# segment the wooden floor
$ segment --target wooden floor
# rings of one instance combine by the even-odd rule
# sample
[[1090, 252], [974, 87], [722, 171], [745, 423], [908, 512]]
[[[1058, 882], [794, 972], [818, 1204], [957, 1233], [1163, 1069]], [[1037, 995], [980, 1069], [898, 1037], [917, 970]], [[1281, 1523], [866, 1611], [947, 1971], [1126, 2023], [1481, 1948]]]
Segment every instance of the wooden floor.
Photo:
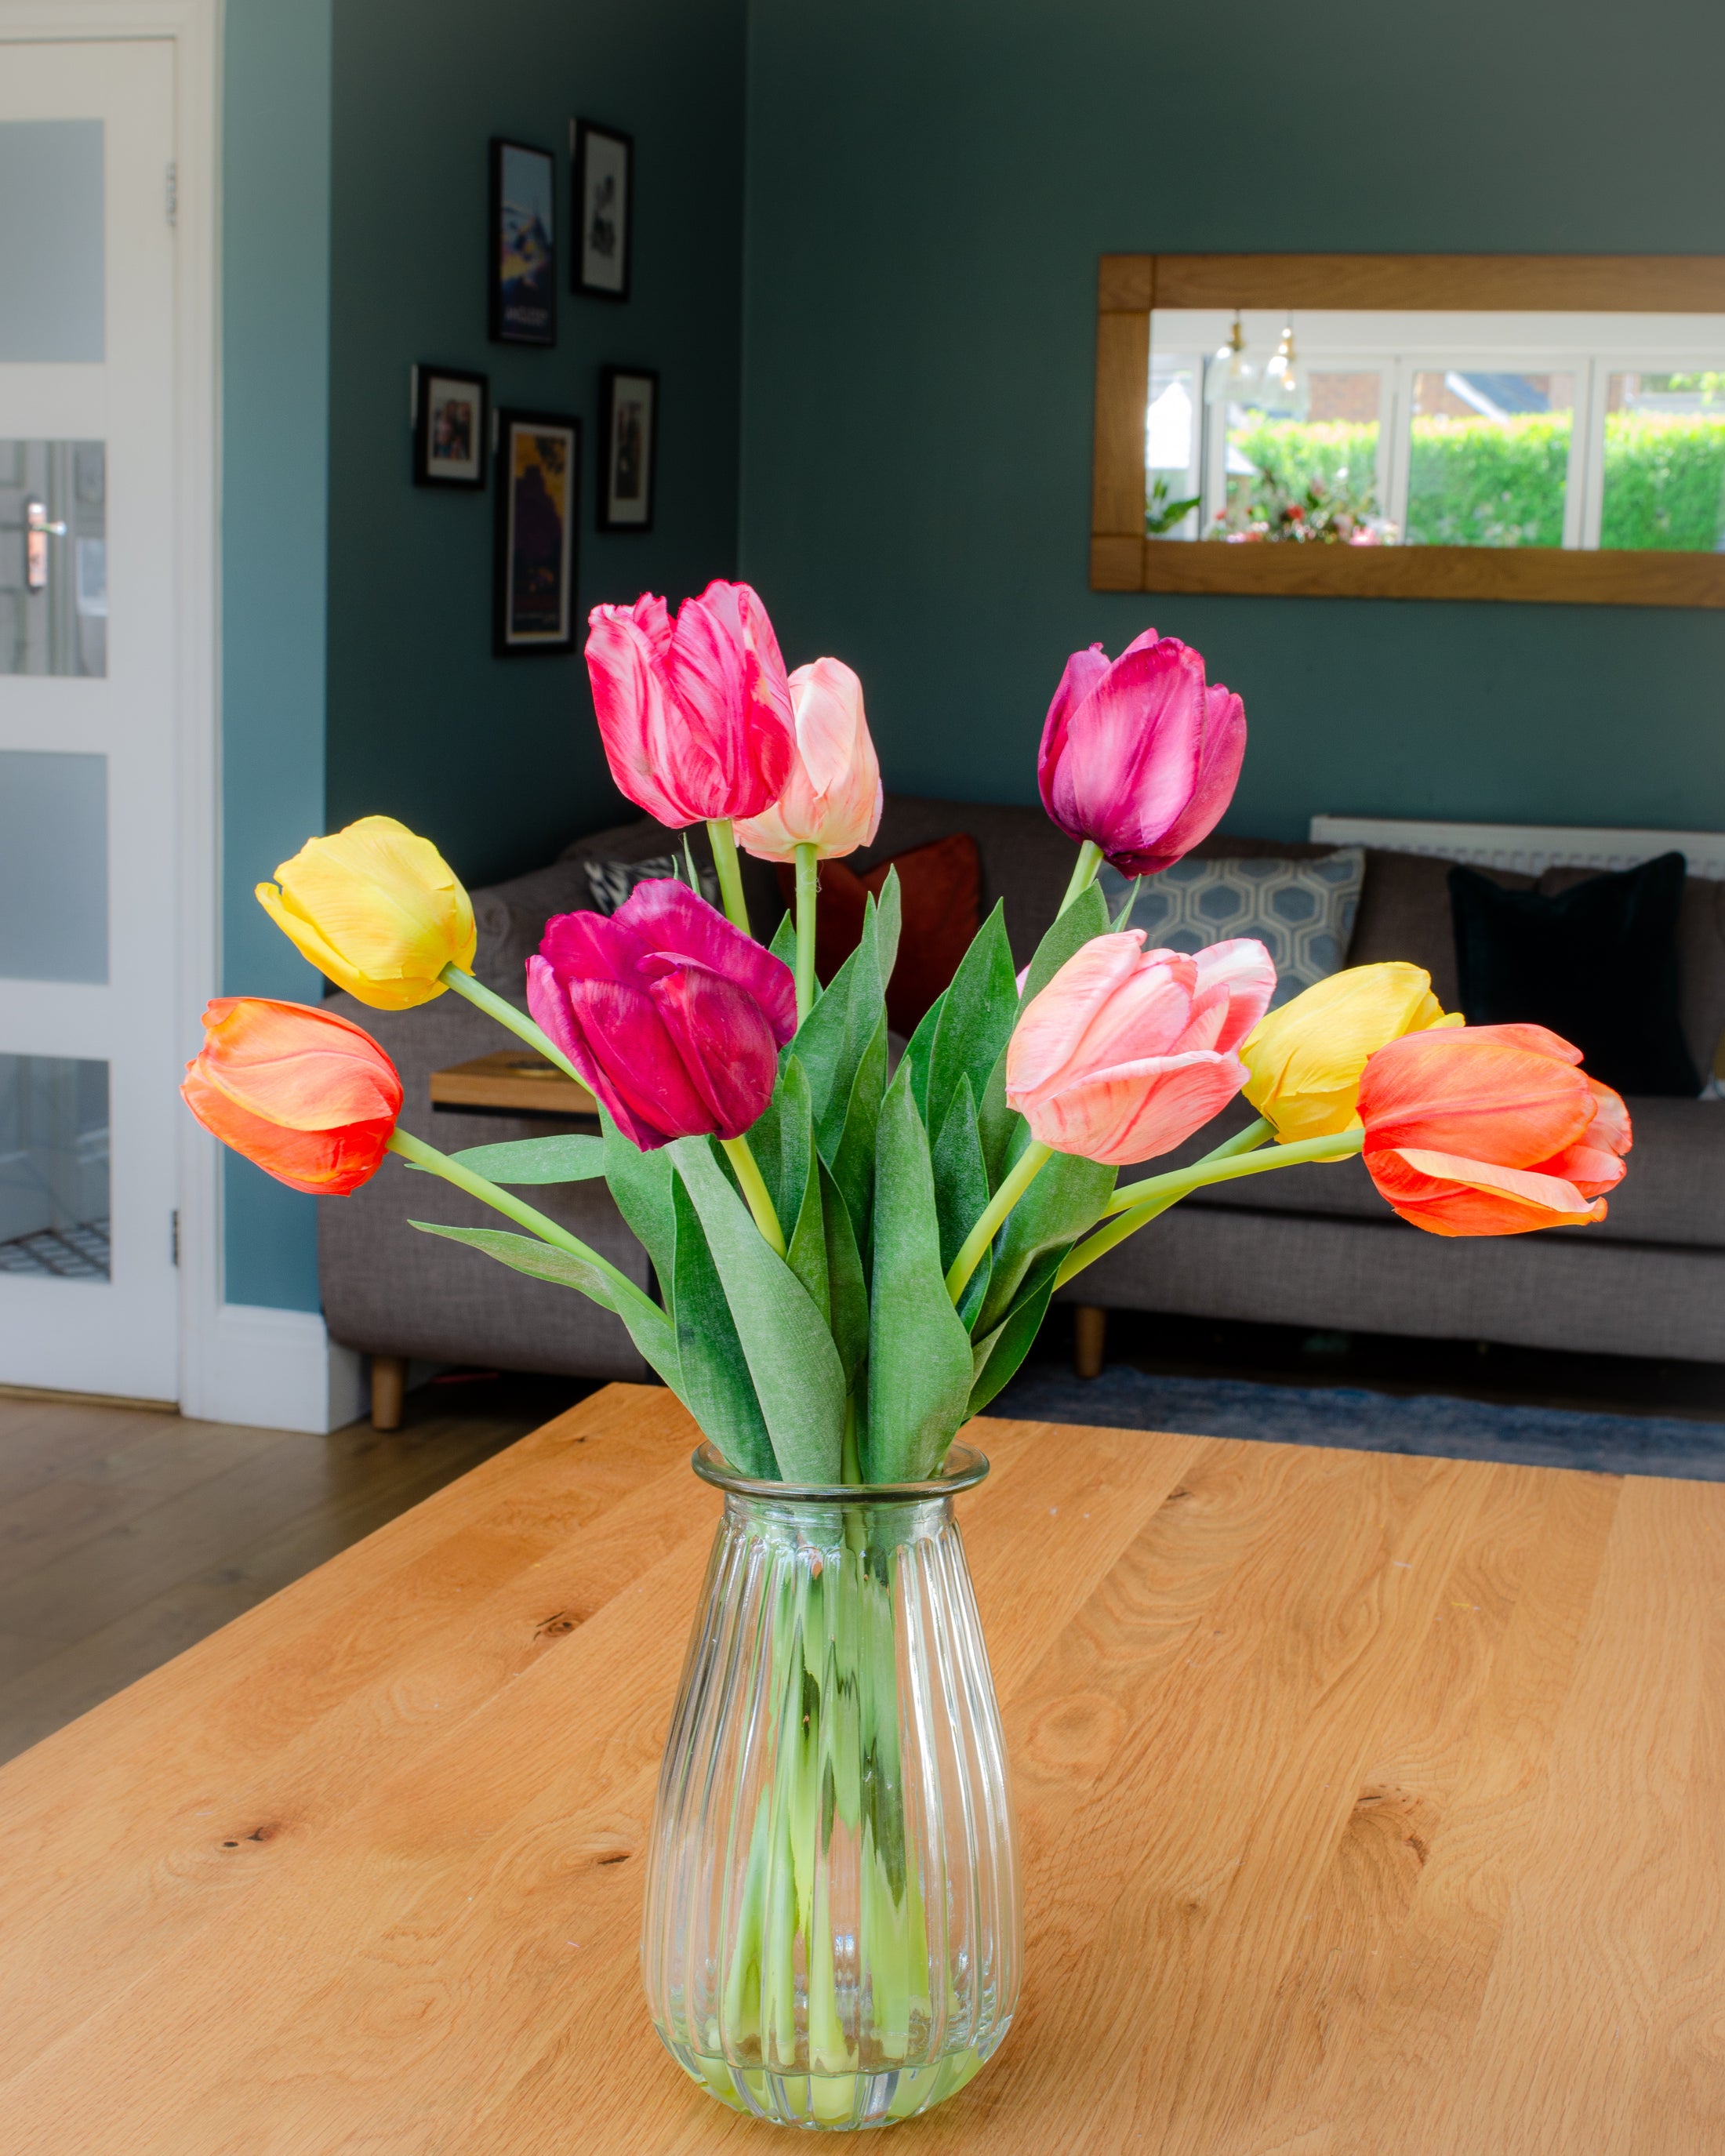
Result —
[[326, 1438], [193, 1421], [170, 1413], [0, 1396], [0, 1761], [12, 1757], [366, 1535], [571, 1404], [588, 1389], [576, 1381], [509, 1379], [424, 1388], [409, 1395], [403, 1429], [386, 1437], [362, 1422]]

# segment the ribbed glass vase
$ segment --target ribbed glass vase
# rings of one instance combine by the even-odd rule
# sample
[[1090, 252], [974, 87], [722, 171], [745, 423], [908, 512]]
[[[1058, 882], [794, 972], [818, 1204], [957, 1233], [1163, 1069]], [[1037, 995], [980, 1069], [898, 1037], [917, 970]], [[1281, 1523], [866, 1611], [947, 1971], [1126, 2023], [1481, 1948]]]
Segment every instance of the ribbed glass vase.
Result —
[[1020, 1981], [1022, 1928], [1014, 1817], [996, 1700], [952, 1500], [988, 1471], [980, 1453], [954, 1445], [939, 1481], [891, 1487], [809, 1489], [739, 1478], [705, 1445], [694, 1465], [726, 1497], [661, 1771], [642, 1933], [644, 1983], [655, 2027], [678, 2063], [724, 2102], [751, 2115], [804, 2128], [845, 2130], [884, 2124], [922, 2112], [963, 2087], [995, 2051], [1009, 2028]]

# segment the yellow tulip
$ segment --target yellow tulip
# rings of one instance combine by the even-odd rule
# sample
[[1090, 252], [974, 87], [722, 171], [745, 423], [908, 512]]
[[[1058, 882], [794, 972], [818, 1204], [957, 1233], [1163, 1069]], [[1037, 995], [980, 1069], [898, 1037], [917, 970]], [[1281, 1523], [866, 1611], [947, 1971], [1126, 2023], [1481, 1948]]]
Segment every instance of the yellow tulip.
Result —
[[372, 815], [332, 835], [314, 839], [275, 871], [280, 882], [259, 884], [255, 895], [270, 916], [311, 963], [344, 989], [373, 1008], [405, 1010], [443, 993], [447, 964], [470, 971], [476, 947], [476, 927], [469, 895], [433, 844], [393, 819]]
[[1280, 1140], [1289, 1141], [1339, 1133], [1356, 1121], [1361, 1079], [1368, 1058], [1389, 1042], [1406, 1034], [1465, 1024], [1461, 1014], [1445, 1014], [1431, 990], [1429, 973], [1409, 963], [1394, 962], [1346, 969], [1322, 980], [1260, 1020], [1238, 1050], [1250, 1074], [1244, 1095], [1274, 1127]]

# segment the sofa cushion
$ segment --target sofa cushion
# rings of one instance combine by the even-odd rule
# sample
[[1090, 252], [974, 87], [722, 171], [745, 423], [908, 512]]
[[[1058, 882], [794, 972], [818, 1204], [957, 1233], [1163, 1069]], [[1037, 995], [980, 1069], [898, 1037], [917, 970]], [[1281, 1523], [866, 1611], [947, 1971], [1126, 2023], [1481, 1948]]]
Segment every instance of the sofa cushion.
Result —
[[[1725, 1046], [1725, 882], [1690, 876], [1684, 882], [1676, 931], [1680, 976], [1679, 1009], [1684, 1035], [1697, 1070], [1703, 1078], [1718, 1068]], [[1559, 894], [1594, 876], [1596, 871], [1584, 868], [1565, 867], [1547, 870], [1536, 886], [1542, 894]]]
[[[979, 927], [979, 852], [973, 837], [962, 831], [893, 856], [860, 875], [845, 859], [821, 862], [816, 927], [816, 970], [820, 982], [829, 983], [860, 942], [867, 898], [878, 896], [891, 872], [899, 877], [901, 926], [895, 967], [886, 992], [890, 1029], [906, 1039], [950, 983]], [[782, 894], [788, 905], [794, 898], [794, 869], [783, 863], [777, 868]]]

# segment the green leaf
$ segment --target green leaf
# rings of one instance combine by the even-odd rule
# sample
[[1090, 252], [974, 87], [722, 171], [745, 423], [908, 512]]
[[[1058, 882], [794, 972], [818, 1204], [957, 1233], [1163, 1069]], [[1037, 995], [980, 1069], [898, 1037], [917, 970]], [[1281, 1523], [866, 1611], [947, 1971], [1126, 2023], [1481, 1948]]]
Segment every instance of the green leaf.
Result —
[[557, 1184], [599, 1178], [605, 1173], [603, 1141], [600, 1137], [571, 1134], [469, 1147], [451, 1156], [457, 1163], [503, 1185]]
[[842, 1137], [859, 1069], [872, 1043], [877, 1024], [885, 1028], [884, 994], [898, 935], [898, 891], [896, 876], [890, 875], [879, 906], [871, 896], [865, 903], [864, 923], [858, 947], [843, 963], [798, 1034], [793, 1046], [808, 1072], [814, 1106], [817, 1142], [823, 1158], [832, 1167]]
[[1054, 1291], [1060, 1259], [1056, 1252], [1044, 1258], [1032, 1271], [1029, 1284], [1003, 1321], [978, 1344], [974, 1353], [974, 1377], [967, 1409], [967, 1417], [980, 1413], [1014, 1375], [1034, 1343]]
[[845, 1384], [839, 1358], [823, 1314], [789, 1267], [768, 1245], [718, 1163], [709, 1139], [685, 1138], [669, 1148], [697, 1215], [742, 1348], [783, 1477], [796, 1481], [837, 1482], [840, 1474]]
[[982, 1097], [992, 1070], [1011, 1036], [1018, 1005], [1014, 968], [1004, 923], [1004, 908], [999, 902], [972, 942], [942, 998], [941, 1014], [932, 1046], [926, 1096], [920, 1103], [931, 1135], [942, 1130], [960, 1081], [968, 1077], [973, 1102]]
[[942, 1265], [933, 1177], [926, 1132], [916, 1110], [907, 1073], [901, 1067], [881, 1103], [876, 1141], [867, 1424], [864, 1457], [867, 1481], [886, 1481], [919, 1478], [933, 1471], [962, 1420], [972, 1381], [972, 1350], [968, 1333], [947, 1292]]
[[840, 1359], [847, 1389], [854, 1389], [869, 1351], [869, 1305], [867, 1281], [846, 1203], [829, 1171], [818, 1162], [830, 1331]]
[[466, 1245], [531, 1277], [574, 1288], [621, 1317], [641, 1354], [680, 1397], [683, 1397], [675, 1342], [667, 1314], [644, 1296], [624, 1296], [596, 1267], [577, 1256], [532, 1237], [498, 1230], [413, 1221], [408, 1223], [421, 1231]]
[[814, 1143], [811, 1102], [806, 1072], [793, 1052], [787, 1050], [770, 1107], [747, 1133], [749, 1147], [761, 1171], [788, 1245], [788, 1262], [824, 1317], [829, 1309], [825, 1250], [816, 1149]]
[[1115, 1184], [1114, 1168], [1071, 1156], [1056, 1154], [1046, 1163], [1007, 1219], [994, 1246], [994, 1265], [988, 1294], [978, 1319], [978, 1331], [986, 1334], [1009, 1313], [1034, 1265], [1048, 1253], [1064, 1253], [1098, 1220]]
[[874, 1191], [874, 1166], [876, 1127], [886, 1085], [887, 1055], [887, 1029], [884, 1004], [856, 1071], [839, 1138], [829, 1165], [849, 1208], [859, 1249], [865, 1252], [869, 1247]]
[[700, 1426], [727, 1460], [747, 1474], [764, 1479], [778, 1479], [778, 1466], [747, 1359], [695, 1209], [680, 1178], [672, 1185], [675, 1229], [675, 1330], [684, 1399]]
[[989, 1075], [978, 1107], [978, 1130], [991, 1194], [998, 1187], [1028, 1138], [1028, 1131], [1022, 1116], [1008, 1105], [1005, 1095], [1006, 1050], [1003, 1050]]
[[796, 942], [796, 927], [793, 910], [788, 909], [782, 916], [768, 947], [769, 953], [788, 967], [794, 968]]
[[604, 1171], [607, 1183], [625, 1221], [647, 1251], [663, 1291], [669, 1296], [675, 1270], [675, 1217], [672, 1197], [673, 1169], [665, 1147], [643, 1152], [624, 1136], [601, 1108]]
[[945, 992], [935, 1000], [914, 1030], [905, 1052], [904, 1061], [910, 1067], [911, 1091], [927, 1127], [928, 1122], [927, 1106], [928, 1073], [935, 1036], [945, 1001]]
[[940, 1261], [943, 1270], [950, 1267], [965, 1239], [986, 1208], [990, 1194], [969, 1075], [962, 1075], [932, 1152], [932, 1170], [940, 1236]]
[[1110, 925], [1106, 901], [1099, 886], [1093, 881], [1053, 924], [1039, 945], [1029, 965], [1019, 1009], [1028, 1003], [1078, 949], [1096, 937], [1110, 932]]

